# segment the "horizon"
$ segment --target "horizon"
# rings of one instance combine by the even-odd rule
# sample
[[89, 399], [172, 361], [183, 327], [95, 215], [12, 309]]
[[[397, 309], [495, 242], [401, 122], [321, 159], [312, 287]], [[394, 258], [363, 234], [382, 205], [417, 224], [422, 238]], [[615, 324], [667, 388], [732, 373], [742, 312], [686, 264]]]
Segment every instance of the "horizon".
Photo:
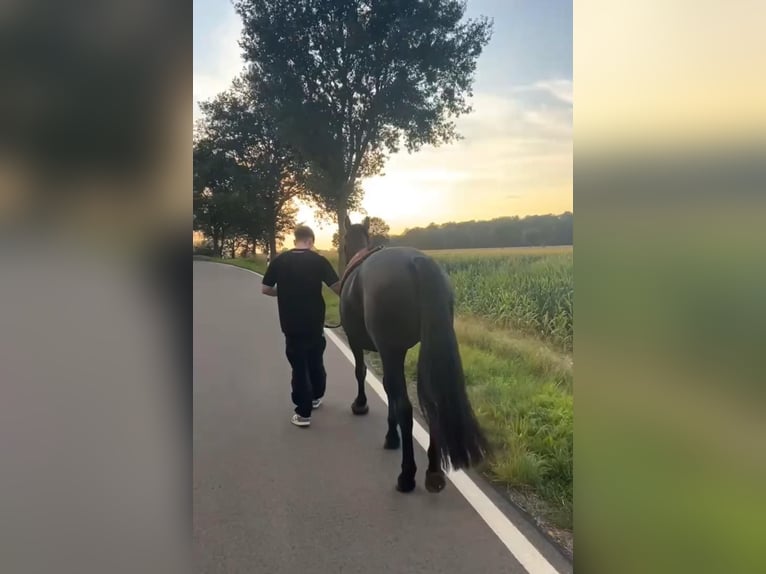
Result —
[[[348, 214], [355, 223], [366, 215], [380, 217], [389, 224], [392, 235], [401, 233], [407, 228], [424, 227], [435, 221], [453, 222], [573, 212], [572, 75], [572, 3], [543, 4], [530, 1], [468, 0], [466, 14], [468, 18], [484, 15], [494, 19], [494, 35], [478, 60], [473, 91], [473, 111], [455, 120], [463, 140], [439, 147], [427, 146], [412, 155], [405, 151], [389, 156], [382, 174], [362, 180], [364, 211]], [[199, 117], [198, 101], [211, 98], [227, 88], [243, 66], [238, 42], [242, 25], [229, 0], [194, 0], [194, 120]], [[317, 246], [330, 246], [337, 224], [324, 223], [309, 203], [299, 202], [296, 220], [314, 228]]]
[[[400, 237], [409, 231], [417, 229], [426, 229], [432, 226], [442, 227], [451, 224], [480, 223], [490, 223], [501, 219], [512, 218], [517, 218], [521, 220], [531, 217], [557, 217], [568, 214], [574, 216], [573, 210], [566, 210], [566, 211], [555, 213], [540, 213], [525, 215], [519, 215], [515, 214], [498, 216], [487, 219], [454, 220], [439, 222], [432, 221], [426, 224], [422, 224], [399, 231], [390, 230], [389, 237]], [[335, 251], [331, 239], [325, 244], [320, 245], [316, 238], [317, 236], [317, 229], [310, 225], [309, 226], [315, 234], [315, 239], [314, 248], [319, 251], [326, 251], [331, 252]], [[277, 241], [277, 245], [282, 249], [289, 246], [291, 239], [290, 233], [286, 233], [284, 241]], [[193, 231], [193, 238], [200, 238], [204, 235], [198, 231]], [[502, 247], [497, 248], [486, 248], [489, 249], [506, 249]], [[324, 224], [333, 226], [333, 233], [335, 224]], [[297, 224], [303, 224], [299, 220]]]

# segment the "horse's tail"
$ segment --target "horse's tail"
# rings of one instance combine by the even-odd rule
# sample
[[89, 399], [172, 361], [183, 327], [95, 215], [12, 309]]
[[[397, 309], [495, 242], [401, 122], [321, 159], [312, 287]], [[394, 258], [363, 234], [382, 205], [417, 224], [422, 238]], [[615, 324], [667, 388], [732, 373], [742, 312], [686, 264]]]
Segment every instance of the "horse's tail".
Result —
[[477, 422], [467, 396], [463, 369], [453, 323], [454, 301], [452, 290], [446, 275], [432, 258], [422, 256], [414, 259], [420, 302], [421, 344], [417, 372], [417, 391], [421, 408], [439, 448], [441, 460], [445, 467], [459, 469], [474, 466], [483, 460], [488, 450], [487, 442]]

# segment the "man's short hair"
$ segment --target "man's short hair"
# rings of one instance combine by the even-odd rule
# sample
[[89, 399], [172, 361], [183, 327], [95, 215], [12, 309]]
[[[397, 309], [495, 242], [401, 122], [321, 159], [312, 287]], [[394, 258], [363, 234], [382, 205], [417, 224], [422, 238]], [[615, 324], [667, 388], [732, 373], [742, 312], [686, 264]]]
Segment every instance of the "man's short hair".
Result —
[[315, 240], [314, 232], [311, 228], [305, 225], [300, 225], [296, 227], [294, 232], [294, 236], [297, 241]]

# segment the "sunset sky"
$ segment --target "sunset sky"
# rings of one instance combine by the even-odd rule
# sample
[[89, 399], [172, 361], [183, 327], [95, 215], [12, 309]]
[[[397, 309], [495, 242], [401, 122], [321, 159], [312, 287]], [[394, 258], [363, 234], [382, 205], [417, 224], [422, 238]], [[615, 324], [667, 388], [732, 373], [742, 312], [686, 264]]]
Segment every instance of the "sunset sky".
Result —
[[[447, 146], [425, 148], [414, 154], [402, 152], [389, 158], [384, 175], [362, 181], [365, 194], [363, 204], [369, 215], [384, 218], [394, 233], [412, 227], [441, 222], [572, 211], [572, 0], [544, 2], [537, 0], [468, 0], [468, 16], [486, 15], [494, 19], [494, 35], [479, 60], [474, 89], [473, 112], [456, 122], [464, 140]], [[238, 45], [241, 24], [229, 0], [194, 0], [194, 101], [205, 100], [226, 89], [243, 66]], [[328, 248], [334, 225], [321, 226], [314, 220], [311, 206], [302, 205], [297, 219], [315, 227], [318, 248]], [[195, 120], [199, 112], [195, 104]]]

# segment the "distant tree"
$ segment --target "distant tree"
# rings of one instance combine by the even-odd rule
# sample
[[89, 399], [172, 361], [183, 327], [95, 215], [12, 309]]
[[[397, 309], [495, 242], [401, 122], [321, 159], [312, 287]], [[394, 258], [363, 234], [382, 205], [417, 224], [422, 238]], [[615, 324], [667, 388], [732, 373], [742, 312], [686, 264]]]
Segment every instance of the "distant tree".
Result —
[[373, 245], [384, 244], [389, 241], [390, 226], [381, 218], [377, 217], [370, 217], [370, 221], [369, 232], [371, 241]]
[[194, 193], [193, 206], [194, 218], [193, 229], [201, 232], [212, 240], [212, 248], [217, 256], [221, 256], [227, 238], [235, 232], [241, 215], [241, 196], [237, 188], [237, 165], [208, 139], [200, 139], [194, 143], [193, 154], [193, 181]]
[[516, 217], [506, 217], [485, 221], [452, 222], [439, 225], [433, 223], [423, 228], [408, 229], [400, 235], [389, 238], [392, 245], [405, 245], [423, 249], [448, 249], [555, 245], [571, 245], [573, 238], [573, 215], [570, 211], [559, 215], [541, 215], [522, 218]]
[[[477, 60], [491, 36], [491, 23], [485, 18], [463, 20], [467, 4], [460, 0], [237, 0], [234, 4], [244, 23], [241, 43], [253, 88], [268, 103], [285, 140], [295, 147], [311, 165], [311, 189], [319, 206], [331, 214], [338, 224], [339, 246], [344, 242], [346, 214], [357, 207], [361, 196], [360, 179], [380, 173], [388, 155], [405, 146], [411, 153], [424, 145], [437, 145], [458, 139], [454, 119], [472, 110], [468, 104]], [[346, 267], [343, 250], [339, 247], [339, 269]]]
[[236, 79], [229, 90], [200, 105], [204, 117], [199, 129], [217, 150], [236, 166], [234, 183], [241, 199], [238, 223], [238, 231], [253, 241], [266, 245], [271, 254], [276, 253], [276, 245], [283, 237], [286, 230], [294, 225], [295, 210], [292, 200], [306, 195], [305, 167], [293, 148], [282, 141], [277, 133], [276, 126], [265, 105], [242, 79]]
[[523, 241], [525, 246], [537, 246], [541, 245], [543, 236], [538, 228], [531, 228], [523, 230]]
[[[369, 231], [371, 243], [374, 246], [387, 244], [390, 239], [390, 227], [381, 217], [369, 217], [370, 226]], [[338, 231], [336, 231], [333, 236], [332, 241], [332, 246], [337, 250], [340, 244]]]

